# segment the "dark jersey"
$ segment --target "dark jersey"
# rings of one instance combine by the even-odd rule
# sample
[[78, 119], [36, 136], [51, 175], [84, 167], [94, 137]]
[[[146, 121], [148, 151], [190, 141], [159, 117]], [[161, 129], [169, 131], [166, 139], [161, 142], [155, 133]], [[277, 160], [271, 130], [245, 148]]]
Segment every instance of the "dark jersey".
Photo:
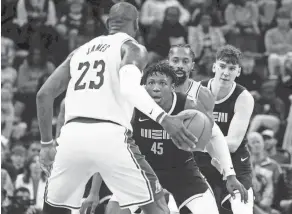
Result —
[[[213, 112], [213, 116], [214, 120], [221, 130], [225, 137], [226, 136], [228, 135], [228, 131], [232, 120], [235, 113], [235, 107], [237, 100], [239, 96], [246, 88], [236, 83], [229, 94], [224, 98], [222, 100], [218, 101], [215, 102], [215, 106]], [[208, 87], [211, 91], [211, 82], [212, 80], [202, 81], [202, 85]], [[244, 147], [246, 144], [246, 139], [244, 136], [244, 139], [240, 145], [239, 148]]]
[[[175, 168], [183, 165], [187, 162], [193, 159], [193, 154], [190, 152], [184, 151], [177, 148], [172, 141], [168, 133], [164, 130], [162, 126], [141, 112], [135, 109], [135, 115], [133, 121], [133, 137], [141, 152], [146, 158], [148, 162], [154, 170], [161, 170]], [[186, 101], [186, 95], [179, 93], [174, 93], [173, 104], [169, 114], [174, 115], [179, 113], [184, 110], [185, 105]]]

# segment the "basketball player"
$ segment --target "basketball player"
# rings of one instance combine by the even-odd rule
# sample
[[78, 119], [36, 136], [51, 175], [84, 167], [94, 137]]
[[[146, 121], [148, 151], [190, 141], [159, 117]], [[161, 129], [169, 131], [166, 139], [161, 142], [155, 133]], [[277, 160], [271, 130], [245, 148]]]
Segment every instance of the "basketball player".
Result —
[[[219, 213], [215, 199], [205, 180], [201, 175], [199, 170], [193, 158], [193, 153], [180, 150], [172, 144], [170, 137], [162, 127], [140, 111], [136, 110], [133, 122], [133, 139], [139, 147], [141, 152], [146, 158], [158, 177], [162, 187], [169, 191], [173, 196], [175, 200], [174, 205], [169, 203], [169, 207], [175, 207], [169, 210], [173, 213], [178, 211], [185, 206], [193, 213], [198, 214], [202, 214], [206, 213], [206, 206], [208, 206], [208, 213], [213, 214]], [[168, 114], [175, 115], [186, 109], [196, 109], [210, 116], [209, 127], [210, 136], [211, 134], [213, 121], [212, 116], [212, 111], [206, 112], [204, 108], [198, 104], [187, 98], [185, 94], [174, 92], [177, 78], [174, 69], [166, 62], [160, 62], [147, 68], [142, 78], [142, 84], [145, 85], [147, 91], [151, 96]], [[220, 157], [227, 167], [225, 167], [227, 178], [227, 185], [232, 193], [234, 189], [239, 189], [244, 199], [246, 191], [241, 184], [235, 179], [233, 168], [232, 163], [227, 145], [222, 134], [219, 130], [222, 136], [221, 140], [216, 142], [216, 155]], [[112, 198], [108, 206], [107, 213], [115, 213], [117, 204], [113, 204], [114, 199]], [[215, 141], [211, 138], [211, 142]], [[208, 128], [208, 125], [204, 127]]]
[[[227, 193], [221, 178], [222, 177], [214, 167], [210, 164], [211, 158], [208, 153], [195, 152], [195, 157], [201, 170], [213, 188], [218, 194], [220, 201], [224, 208], [231, 209], [234, 214], [252, 214], [253, 212], [252, 172], [250, 162], [250, 154], [246, 145], [246, 139], [245, 137], [254, 106], [254, 100], [251, 94], [242, 86], [235, 82], [235, 78], [240, 75], [241, 69], [239, 62], [241, 54], [239, 50], [232, 46], [226, 45], [219, 49], [216, 55], [216, 61], [213, 66], [213, 71], [216, 76], [208, 81], [203, 81], [201, 85], [208, 87], [216, 97], [216, 100], [213, 114], [215, 122], [216, 122], [222, 131], [227, 141], [238, 180], [243, 184], [248, 191], [249, 200], [248, 203], [241, 203], [238, 197], [234, 199]], [[212, 162], [220, 171], [220, 163], [213, 159]]]
[[[43, 170], [49, 175], [47, 187], [45, 193], [44, 214], [71, 213], [70, 209], [79, 209], [85, 186], [90, 177], [97, 172], [118, 199], [122, 208], [126, 208], [135, 205], [140, 206], [145, 213], [169, 213], [158, 179], [149, 165], [141, 155], [137, 148], [126, 142], [132, 130], [131, 120], [134, 107], [162, 125], [172, 138], [174, 143], [180, 148], [190, 150], [195, 146], [196, 138], [183, 125], [184, 120], [194, 115], [188, 114], [177, 116], [170, 116], [154, 102], [145, 89], [140, 86], [141, 72], [146, 65], [146, 59], [147, 53], [144, 47], [139, 45], [133, 38], [138, 28], [138, 11], [133, 5], [126, 3], [118, 3], [111, 8], [107, 23], [110, 35], [97, 37], [74, 51], [56, 70], [48, 79], [37, 94], [37, 109], [42, 145], [40, 156]], [[62, 128], [58, 141], [57, 154], [52, 135], [53, 100], [66, 89], [65, 106], [65, 124]]]

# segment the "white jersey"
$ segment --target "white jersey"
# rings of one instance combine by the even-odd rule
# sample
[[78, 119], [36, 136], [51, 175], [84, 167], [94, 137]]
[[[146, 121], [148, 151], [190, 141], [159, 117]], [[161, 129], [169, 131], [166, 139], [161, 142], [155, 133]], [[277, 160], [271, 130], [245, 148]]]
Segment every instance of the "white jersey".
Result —
[[137, 42], [131, 37], [124, 33], [117, 33], [112, 35], [98, 37], [81, 46], [73, 55], [70, 61], [70, 71], [71, 79], [68, 86], [65, 101], [65, 122], [78, 117], [82, 117], [113, 121], [131, 130], [132, 130], [131, 121], [134, 108], [125, 98], [121, 93], [120, 87], [119, 72], [122, 57], [121, 56], [121, 46], [127, 41], [131, 40]]
[[186, 93], [189, 99], [196, 101], [198, 99], [199, 91], [199, 90], [201, 86], [201, 82], [197, 82], [193, 80], [191, 80], [191, 84], [190, 84], [188, 89], [187, 89]]

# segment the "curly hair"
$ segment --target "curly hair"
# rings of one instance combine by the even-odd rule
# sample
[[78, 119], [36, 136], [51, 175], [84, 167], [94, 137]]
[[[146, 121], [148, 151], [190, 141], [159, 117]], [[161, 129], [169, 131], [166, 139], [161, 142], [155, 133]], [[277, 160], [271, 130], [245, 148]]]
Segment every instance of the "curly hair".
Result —
[[217, 53], [216, 54], [216, 60], [222, 60], [226, 62], [226, 63], [230, 63], [236, 65], [236, 64], [240, 64], [240, 59], [241, 61], [242, 54], [240, 50], [231, 45], [225, 45], [218, 49]]
[[195, 60], [195, 56], [196, 57], [194, 52], [189, 44], [180, 44], [176, 45], [172, 45], [170, 48], [168, 56], [171, 54], [174, 48], [186, 48], [190, 50], [190, 52], [192, 60], [193, 61]]
[[157, 63], [151, 65], [145, 69], [142, 77], [141, 84], [144, 85], [146, 84], [147, 80], [148, 77], [154, 75], [154, 74], [157, 75], [157, 73], [161, 74], [165, 74], [166, 76], [171, 78], [173, 83], [176, 85], [177, 85], [177, 77], [174, 68], [171, 66], [169, 64], [167, 60], [164, 60]]

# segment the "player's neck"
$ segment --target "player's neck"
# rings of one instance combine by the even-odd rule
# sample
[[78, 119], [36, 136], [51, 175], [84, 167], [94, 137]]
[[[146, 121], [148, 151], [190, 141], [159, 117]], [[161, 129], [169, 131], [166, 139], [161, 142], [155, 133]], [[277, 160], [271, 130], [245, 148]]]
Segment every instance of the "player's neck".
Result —
[[169, 112], [171, 109], [173, 105], [174, 100], [174, 96], [172, 92], [171, 97], [171, 99], [167, 99], [167, 100], [163, 105], [162, 103], [161, 107], [165, 112]]
[[234, 84], [236, 83], [234, 82], [231, 84], [227, 85], [223, 85], [214, 79], [213, 80], [211, 83], [211, 90], [212, 92], [216, 98], [216, 100], [220, 100], [224, 98], [229, 94], [232, 89]]
[[192, 81], [188, 78], [187, 78], [185, 82], [182, 84], [176, 87], [176, 92], [185, 93], [186, 93]]

